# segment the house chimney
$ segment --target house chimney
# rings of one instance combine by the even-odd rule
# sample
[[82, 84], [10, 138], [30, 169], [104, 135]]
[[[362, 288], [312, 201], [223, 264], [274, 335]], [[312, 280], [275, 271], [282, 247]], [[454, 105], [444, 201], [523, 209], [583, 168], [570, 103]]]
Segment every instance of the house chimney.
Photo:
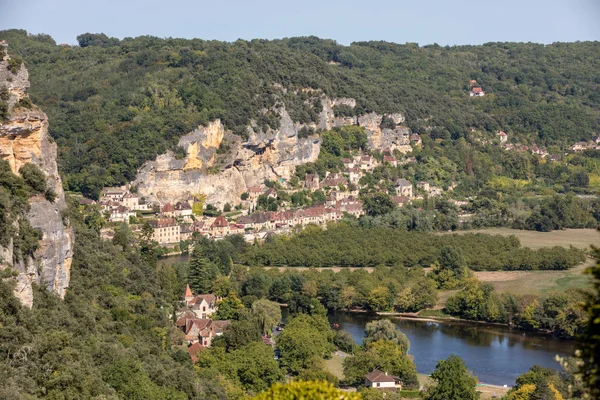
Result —
[[385, 373], [386, 377], [388, 374], [386, 370]]

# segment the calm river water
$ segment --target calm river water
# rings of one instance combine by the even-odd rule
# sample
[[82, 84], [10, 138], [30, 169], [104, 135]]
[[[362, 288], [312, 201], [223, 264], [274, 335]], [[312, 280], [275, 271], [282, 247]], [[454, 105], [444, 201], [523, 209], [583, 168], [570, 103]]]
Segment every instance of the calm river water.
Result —
[[[555, 360], [555, 355], [567, 356], [574, 353], [575, 342], [520, 331], [461, 322], [445, 322], [441, 323], [391, 318], [400, 330], [405, 333], [410, 341], [409, 354], [413, 356], [419, 373], [429, 374], [433, 371], [438, 360], [447, 358], [451, 353], [460, 356], [468, 367], [478, 378], [480, 382], [497, 385], [513, 385], [517, 377], [534, 365], [538, 365], [560, 369], [559, 365]], [[362, 343], [366, 323], [381, 317], [364, 314], [346, 313], [336, 313], [329, 316], [330, 322], [339, 324], [341, 328], [351, 333], [357, 343]]]

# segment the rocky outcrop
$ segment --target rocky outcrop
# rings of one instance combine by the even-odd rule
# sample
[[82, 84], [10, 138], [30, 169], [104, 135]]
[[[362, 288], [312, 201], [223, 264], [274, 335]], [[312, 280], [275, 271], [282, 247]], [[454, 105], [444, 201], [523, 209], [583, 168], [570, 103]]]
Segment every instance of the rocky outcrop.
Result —
[[[175, 202], [190, 195], [205, 194], [207, 203], [220, 207], [227, 203], [234, 205], [239, 203], [241, 194], [250, 186], [262, 184], [266, 179], [290, 178], [298, 165], [316, 161], [320, 150], [320, 139], [318, 135], [306, 138], [298, 138], [298, 132], [304, 125], [293, 122], [284, 106], [273, 109], [279, 113], [280, 127], [262, 132], [254, 123], [247, 127], [247, 139], [243, 140], [225, 129], [218, 119], [205, 127], [200, 127], [180, 139], [179, 145], [187, 150], [185, 159], [176, 159], [172, 152], [161, 155], [154, 161], [148, 162], [140, 169], [134, 182], [140, 194], [150, 200], [157, 200], [162, 203]], [[348, 98], [331, 99], [315, 91], [323, 106], [318, 122], [306, 125], [313, 128], [324, 130], [347, 125], [361, 125], [367, 130], [370, 147], [377, 149], [397, 149], [410, 152], [408, 128], [400, 126], [393, 129], [380, 129], [383, 116], [373, 113], [360, 116], [335, 116], [335, 107], [343, 105], [352, 109], [356, 107], [356, 100]], [[387, 115], [397, 124], [403, 123], [404, 117], [400, 114]]]
[[13, 172], [17, 174], [22, 165], [33, 162], [45, 173], [47, 188], [53, 188], [56, 194], [55, 200], [51, 202], [41, 195], [30, 198], [27, 218], [33, 227], [40, 230], [42, 237], [34, 256], [24, 260], [15, 261], [13, 256], [12, 241], [4, 248], [0, 248], [0, 256], [4, 263], [18, 272], [16, 294], [24, 305], [31, 307], [33, 303], [32, 286], [33, 282], [43, 285], [63, 298], [69, 285], [70, 271], [73, 253], [73, 233], [66, 215], [66, 205], [61, 180], [58, 173], [56, 159], [57, 155], [56, 146], [48, 134], [48, 120], [46, 114], [34, 108], [30, 109], [19, 107], [17, 103], [26, 96], [26, 91], [29, 86], [27, 71], [23, 65], [15, 75], [7, 67], [8, 63], [6, 57], [0, 64], [0, 87], [8, 87], [10, 95], [8, 120], [0, 122], [0, 158], [8, 161]]
[[172, 202], [190, 195], [203, 194], [207, 196], [207, 202], [221, 208], [225, 203], [238, 204], [241, 194], [247, 191], [248, 186], [260, 184], [266, 179], [290, 178], [297, 165], [316, 161], [320, 148], [320, 138], [298, 138], [298, 131], [302, 125], [293, 122], [285, 109], [279, 108], [280, 126], [277, 130], [260, 131], [254, 126], [248, 126], [248, 140], [242, 141], [239, 137], [225, 130], [220, 120], [213, 121], [206, 127], [200, 127], [179, 140], [179, 145], [186, 149], [186, 158], [177, 160], [171, 151], [159, 156], [155, 161], [146, 163], [138, 172], [138, 176], [134, 182], [140, 194], [149, 199], [161, 202]]

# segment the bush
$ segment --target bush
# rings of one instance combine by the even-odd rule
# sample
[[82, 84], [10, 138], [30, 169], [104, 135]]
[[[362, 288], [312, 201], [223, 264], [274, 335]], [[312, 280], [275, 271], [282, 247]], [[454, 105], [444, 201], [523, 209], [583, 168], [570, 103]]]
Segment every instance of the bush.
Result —
[[45, 195], [46, 200], [47, 200], [50, 202], [54, 202], [57, 196], [56, 192], [53, 187], [52, 189], [51, 187], [46, 190], [44, 195]]
[[21, 57], [14, 55], [8, 60], [8, 69], [14, 74], [16, 74], [19, 70], [24, 61]]
[[46, 191], [46, 178], [43, 172], [36, 165], [31, 163], [27, 163], [20, 168], [19, 172], [26, 183], [34, 192], [39, 193]]
[[32, 109], [34, 106], [31, 100], [28, 96], [26, 96], [19, 100], [18, 105], [20, 107], [28, 109]]

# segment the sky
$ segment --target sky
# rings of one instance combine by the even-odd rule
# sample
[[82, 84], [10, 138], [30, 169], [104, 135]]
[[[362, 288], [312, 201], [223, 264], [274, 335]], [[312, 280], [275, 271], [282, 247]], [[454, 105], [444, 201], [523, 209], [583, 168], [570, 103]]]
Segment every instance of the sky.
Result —
[[438, 0], [348, 0], [342, 1], [312, 0], [294, 1], [278, 0], [175, 0], [167, 1], [145, 0], [0, 0], [0, 29], [19, 28], [35, 34], [42, 33], [50, 34], [58, 43], [76, 44], [76, 36], [82, 33], [102, 33], [119, 38], [145, 35], [223, 40], [230, 41], [259, 38], [268, 39], [311, 35], [332, 39], [346, 45], [354, 41], [381, 40], [398, 43], [415, 42], [421, 45], [436, 43], [441, 45], [476, 44], [498, 41], [534, 42], [543, 43], [600, 40], [600, 0]]

